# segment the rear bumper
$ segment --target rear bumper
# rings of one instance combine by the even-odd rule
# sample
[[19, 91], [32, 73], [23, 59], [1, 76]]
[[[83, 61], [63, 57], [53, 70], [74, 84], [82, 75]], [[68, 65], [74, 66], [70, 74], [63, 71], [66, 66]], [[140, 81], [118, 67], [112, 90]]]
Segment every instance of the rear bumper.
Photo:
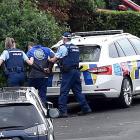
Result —
[[[82, 93], [88, 95], [99, 97], [111, 98], [115, 98], [119, 97], [120, 93], [120, 88], [119, 90], [113, 89], [108, 89], [104, 91], [104, 89], [101, 89], [101, 92], [99, 88], [90, 88], [92, 89], [88, 88], [88, 90], [83, 90]], [[51, 97], [55, 97], [59, 96], [60, 92], [58, 88], [49, 88], [47, 94], [47, 96]], [[69, 92], [70, 95], [73, 94], [70, 90], [70, 94]], [[96, 91], [97, 90], [99, 91]]]
[[[83, 84], [82, 87], [82, 92], [83, 94], [87, 94], [89, 95], [102, 97], [111, 98], [115, 98], [119, 97], [121, 88], [121, 84], [122, 84], [123, 77], [119, 76], [101, 75], [96, 79], [98, 79], [94, 85], [87, 85]], [[48, 87], [47, 92], [47, 96], [58, 96], [60, 93], [60, 88], [58, 87]], [[69, 93], [72, 94], [72, 92]]]

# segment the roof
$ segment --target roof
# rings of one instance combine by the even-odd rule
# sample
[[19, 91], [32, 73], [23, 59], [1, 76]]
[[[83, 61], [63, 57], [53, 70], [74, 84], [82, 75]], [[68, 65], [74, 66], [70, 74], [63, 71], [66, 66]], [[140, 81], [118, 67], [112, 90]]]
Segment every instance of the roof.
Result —
[[[88, 45], [90, 44], [95, 45], [93, 44], [98, 45], [102, 45], [103, 43], [111, 41], [114, 37], [118, 37], [122, 36], [131, 35], [128, 33], [123, 33], [123, 30], [108, 30], [104, 31], [94, 31], [84, 32], [80, 32], [72, 33], [73, 37], [72, 35], [72, 40], [70, 41], [76, 45], [83, 45], [81, 44], [86, 45], [86, 44]], [[63, 42], [62, 40], [61, 40], [50, 48], [54, 49], [52, 48], [57, 48], [64, 43]]]

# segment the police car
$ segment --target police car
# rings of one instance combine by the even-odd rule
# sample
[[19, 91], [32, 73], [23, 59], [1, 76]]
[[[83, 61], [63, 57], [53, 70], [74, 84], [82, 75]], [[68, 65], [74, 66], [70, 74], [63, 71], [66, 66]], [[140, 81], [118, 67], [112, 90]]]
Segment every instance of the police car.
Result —
[[54, 134], [52, 120], [49, 118], [58, 116], [58, 112], [55, 108], [51, 108], [52, 104], [48, 104], [49, 108], [47, 109], [44, 108], [37, 94], [37, 91], [33, 88], [4, 88], [0, 90], [0, 139], [5, 140], [54, 140]]
[[[90, 95], [94, 97], [117, 98], [120, 105], [124, 107], [128, 107], [131, 105], [133, 96], [140, 93], [140, 38], [128, 33], [123, 33], [123, 30], [108, 30], [106, 31], [99, 31], [81, 32], [73, 33], [72, 41], [75, 45], [79, 46], [80, 52], [80, 62], [81, 72], [82, 90], [83, 94]], [[59, 91], [59, 87], [61, 82], [61, 75], [59, 69], [57, 65], [55, 65], [53, 71], [53, 75], [49, 79], [49, 83], [48, 94], [53, 95], [58, 95]], [[51, 48], [56, 48], [62, 44], [62, 40], [61, 40]]]

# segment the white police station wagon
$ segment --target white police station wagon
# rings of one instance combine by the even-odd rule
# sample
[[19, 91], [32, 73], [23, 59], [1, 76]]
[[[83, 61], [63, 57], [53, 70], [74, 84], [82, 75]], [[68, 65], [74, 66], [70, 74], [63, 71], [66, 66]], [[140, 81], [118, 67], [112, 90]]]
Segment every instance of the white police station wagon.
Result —
[[[80, 62], [81, 72], [82, 90], [83, 94], [102, 97], [109, 98], [117, 98], [120, 104], [124, 107], [128, 107], [131, 105], [133, 96], [139, 94], [140, 92], [140, 38], [137, 37], [128, 33], [125, 33], [121, 30], [108, 30], [106, 31], [99, 31], [81, 32], [73, 33], [72, 41], [75, 45], [79, 46], [80, 52]], [[59, 87], [61, 82], [61, 75], [59, 69], [57, 65], [55, 65], [53, 71], [53, 75], [49, 77], [49, 82], [48, 95], [58, 95], [59, 91]], [[57, 47], [62, 44], [62, 40], [55, 44], [52, 48]]]

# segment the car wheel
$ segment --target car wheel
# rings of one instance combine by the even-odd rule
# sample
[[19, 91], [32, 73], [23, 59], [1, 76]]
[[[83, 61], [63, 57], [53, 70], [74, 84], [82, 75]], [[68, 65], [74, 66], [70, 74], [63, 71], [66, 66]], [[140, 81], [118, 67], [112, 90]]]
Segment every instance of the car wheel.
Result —
[[126, 76], [123, 80], [122, 84], [121, 89], [119, 100], [121, 106], [124, 107], [130, 107], [132, 103], [132, 85], [130, 81]]

